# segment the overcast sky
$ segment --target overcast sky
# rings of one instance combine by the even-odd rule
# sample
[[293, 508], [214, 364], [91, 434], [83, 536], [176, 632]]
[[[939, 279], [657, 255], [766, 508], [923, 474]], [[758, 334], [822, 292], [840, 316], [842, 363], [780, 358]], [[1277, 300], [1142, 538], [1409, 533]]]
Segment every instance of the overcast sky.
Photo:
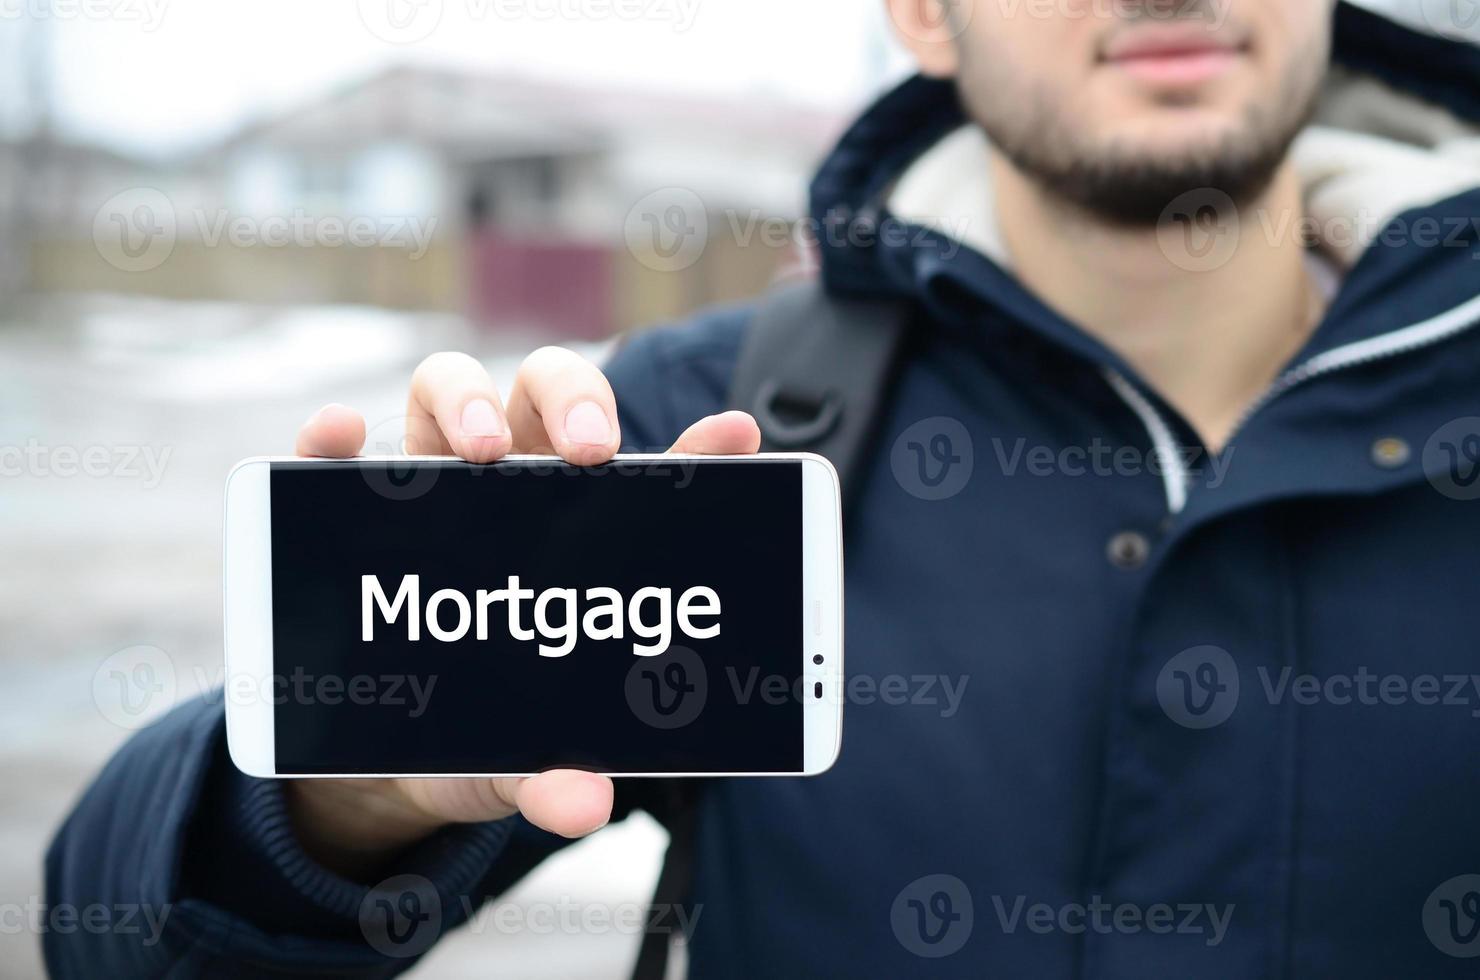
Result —
[[[329, 85], [396, 61], [551, 76], [598, 83], [732, 93], [769, 92], [800, 101], [847, 106], [858, 102], [903, 69], [903, 60], [884, 39], [883, 0], [0, 0], [0, 64], [0, 110], [8, 89], [11, 116], [24, 112], [14, 42], [42, 21], [49, 32], [58, 125], [67, 135], [147, 154], [163, 154], [207, 142], [251, 118], [312, 97]], [[1409, 18], [1479, 0], [1363, 0], [1369, 5], [1404, 9]]]
[[[394, 60], [636, 86], [677, 86], [682, 92], [772, 92], [791, 99], [844, 105], [861, 98], [880, 83], [882, 2], [872, 0], [0, 0], [0, 31], [35, 30], [36, 12], [50, 5], [57, 124], [68, 134], [144, 153], [163, 153], [210, 140], [244, 120], [308, 98], [344, 78], [365, 74]], [[32, 10], [30, 28], [15, 23], [15, 12]]]

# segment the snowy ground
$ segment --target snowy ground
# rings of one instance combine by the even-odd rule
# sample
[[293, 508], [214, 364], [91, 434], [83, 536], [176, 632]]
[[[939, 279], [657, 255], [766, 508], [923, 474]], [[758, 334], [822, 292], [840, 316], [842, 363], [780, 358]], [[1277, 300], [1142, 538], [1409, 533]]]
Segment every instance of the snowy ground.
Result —
[[[455, 318], [340, 307], [258, 309], [236, 305], [158, 302], [100, 297], [30, 308], [0, 324], [0, 638], [0, 657], [8, 679], [0, 728], [0, 892], [0, 977], [42, 976], [38, 934], [10, 925], [41, 893], [41, 857], [56, 826], [95, 770], [129, 734], [94, 697], [94, 678], [105, 658], [142, 644], [162, 650], [175, 673], [178, 699], [191, 696], [220, 671], [220, 498], [225, 473], [239, 457], [290, 451], [297, 424], [325, 401], [342, 401], [365, 412], [375, 440], [394, 440], [410, 370], [424, 353], [447, 348], [470, 350], [506, 380], [530, 341], [479, 334]], [[444, 978], [491, 976], [597, 978], [626, 976], [635, 952], [636, 938], [612, 926], [546, 927], [538, 913], [576, 903], [588, 923], [647, 899], [664, 835], [650, 820], [610, 829], [543, 866], [508, 897], [513, 917], [480, 916], [471, 928], [444, 941], [413, 975]]]

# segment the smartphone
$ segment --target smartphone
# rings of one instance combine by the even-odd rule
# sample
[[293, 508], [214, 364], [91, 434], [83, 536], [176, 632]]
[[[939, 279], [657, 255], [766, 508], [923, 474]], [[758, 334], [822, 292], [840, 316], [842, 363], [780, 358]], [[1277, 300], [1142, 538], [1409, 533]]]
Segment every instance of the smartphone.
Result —
[[812, 775], [829, 769], [839, 753], [844, 699], [842, 554], [839, 484], [831, 463], [810, 453], [747, 456], [619, 455], [606, 465], [579, 468], [552, 457], [511, 456], [487, 466], [441, 457], [253, 458], [232, 469], [225, 490], [224, 575], [227, 734], [231, 759], [245, 774], [264, 777], [495, 776], [577, 768], [627, 776]]

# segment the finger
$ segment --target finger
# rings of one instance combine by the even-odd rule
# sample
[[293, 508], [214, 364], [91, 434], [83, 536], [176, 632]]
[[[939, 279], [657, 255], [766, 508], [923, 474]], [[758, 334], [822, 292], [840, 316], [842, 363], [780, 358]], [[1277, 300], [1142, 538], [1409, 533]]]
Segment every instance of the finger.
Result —
[[676, 440], [668, 452], [713, 455], [751, 454], [760, 451], [761, 433], [753, 417], [746, 413], [738, 411], [728, 411], [723, 413], [706, 417], [694, 423]]
[[347, 458], [356, 455], [364, 444], [366, 427], [363, 417], [357, 412], [341, 404], [331, 403], [321, 408], [302, 425], [297, 436], [295, 452], [298, 456], [333, 458]]
[[614, 795], [612, 780], [604, 775], [576, 770], [552, 770], [521, 781], [515, 791], [519, 809], [530, 822], [552, 833], [569, 838], [585, 836], [604, 826], [610, 820]]
[[577, 770], [552, 770], [532, 777], [397, 780], [398, 787], [418, 812], [433, 815], [438, 821], [479, 822], [504, 818], [518, 811], [538, 827], [565, 837], [581, 837], [593, 832], [609, 822], [615, 790], [608, 776]]
[[596, 365], [570, 350], [546, 346], [533, 353], [522, 363], [509, 398], [509, 419], [514, 435], [514, 443], [521, 452], [552, 452], [577, 465], [593, 465], [607, 461], [621, 444], [615, 399], [607, 379]]
[[512, 444], [508, 421], [496, 388], [487, 372], [479, 362], [466, 354], [444, 352], [431, 355], [421, 363], [413, 374], [408, 402], [406, 444], [408, 453], [414, 455], [454, 454], [473, 462], [490, 462], [507, 453]]

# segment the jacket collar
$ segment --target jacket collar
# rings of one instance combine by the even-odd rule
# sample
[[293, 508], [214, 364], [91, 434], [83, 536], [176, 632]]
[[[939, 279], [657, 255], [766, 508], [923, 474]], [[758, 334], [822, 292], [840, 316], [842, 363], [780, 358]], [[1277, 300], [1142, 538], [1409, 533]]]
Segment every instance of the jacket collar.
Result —
[[[1473, 45], [1424, 34], [1346, 2], [1340, 2], [1333, 21], [1333, 62], [1318, 121], [1298, 142], [1294, 153], [1308, 180], [1307, 204], [1319, 227], [1333, 224], [1361, 240], [1333, 244], [1332, 259], [1353, 273], [1347, 285], [1361, 296], [1392, 285], [1398, 268], [1427, 261], [1459, 277], [1471, 271], [1461, 254], [1477, 233], [1458, 227], [1471, 205], [1463, 193], [1480, 184], [1473, 146], [1480, 131], [1480, 51]], [[840, 293], [905, 295], [929, 304], [948, 293], [957, 300], [976, 299], [959, 310], [978, 320], [980, 303], [1029, 316], [1029, 322], [1082, 352], [1103, 358], [1104, 352], [1077, 340], [1040, 305], [1016, 295], [994, 239], [984, 168], [970, 166], [974, 137], [951, 82], [914, 76], [883, 96], [850, 127], [817, 174], [811, 188], [811, 217], [823, 231], [820, 263], [827, 288]], [[1366, 270], [1372, 238], [1383, 244], [1432, 235], [1383, 234], [1397, 218], [1405, 232], [1426, 216], [1442, 225], [1447, 244], [1439, 250], [1396, 249], [1403, 255], [1374, 259]], [[935, 169], [934, 183], [950, 186], [945, 199], [925, 206], [938, 220], [924, 223], [921, 208], [897, 209], [898, 189], [918, 187], [920, 169]], [[1357, 338], [1358, 332], [1333, 315], [1339, 325], [1320, 340], [1338, 343]], [[923, 224], [936, 234], [921, 236], [898, 226]], [[1402, 310], [1412, 320], [1441, 310]], [[932, 290], [932, 280], [943, 274], [954, 281]], [[1448, 161], [1448, 149], [1459, 149], [1465, 156]]]
[[[1310, 342], [1235, 437], [1239, 474], [1219, 493], [1192, 497], [1187, 516], [1203, 518], [1274, 496], [1313, 492], [1370, 492], [1422, 478], [1421, 462], [1386, 469], [1374, 466], [1369, 449], [1384, 434], [1400, 438], [1416, 450], [1439, 425], [1471, 406], [1480, 380], [1480, 344], [1470, 328], [1480, 323], [1475, 260], [1480, 250], [1480, 168], [1446, 165], [1444, 152], [1475, 138], [1480, 112], [1480, 50], [1416, 33], [1343, 3], [1335, 21], [1335, 62], [1318, 123], [1297, 145], [1298, 163], [1313, 173], [1306, 202], [1315, 214], [1367, 207], [1370, 241], [1333, 250], [1344, 281]], [[820, 259], [824, 283], [834, 293], [907, 297], [926, 310], [932, 323], [956, 328], [984, 343], [1035, 337], [1075, 356], [1123, 384], [1149, 426], [1185, 439], [1172, 414], [1112, 351], [1052, 311], [1015, 280], [993, 243], [988, 212], [977, 229], [954, 235], [949, 220], [926, 226], [891, 211], [895, 192], [914, 183], [913, 165], [930, 167], [933, 150], [959, 156], [970, 152], [971, 136], [959, 136], [967, 122], [951, 83], [915, 76], [885, 95], [850, 128], [812, 182], [812, 216], [824, 231]], [[1466, 351], [1453, 364], [1419, 354], [1455, 342]], [[962, 207], [986, 200], [979, 189], [961, 192]], [[1291, 461], [1288, 438], [1305, 448], [1300, 460]], [[1432, 182], [1411, 180], [1419, 160]], [[1260, 452], [1274, 453], [1269, 466], [1258, 465]], [[1169, 476], [1168, 503], [1179, 496]]]

